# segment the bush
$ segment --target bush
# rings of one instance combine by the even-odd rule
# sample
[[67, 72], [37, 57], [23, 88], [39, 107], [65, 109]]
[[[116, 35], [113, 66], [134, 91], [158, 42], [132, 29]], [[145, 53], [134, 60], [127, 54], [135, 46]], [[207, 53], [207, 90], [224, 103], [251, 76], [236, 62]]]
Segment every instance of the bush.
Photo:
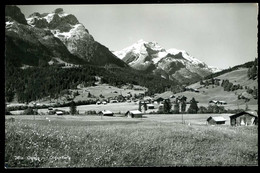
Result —
[[85, 111], [85, 114], [88, 115], [97, 115], [97, 112], [94, 110], [88, 110], [90, 111]]
[[164, 102], [164, 106], [163, 107], [164, 113], [169, 114], [167, 113], [171, 113], [171, 108], [172, 106], [169, 99], [166, 99]]
[[190, 102], [190, 107], [188, 109], [188, 113], [195, 114], [197, 113], [199, 109], [197, 105], [197, 101], [193, 98], [192, 99]]
[[37, 115], [38, 113], [38, 112], [33, 110], [33, 109], [29, 107], [29, 109], [28, 107], [25, 111], [24, 109], [24, 115]]
[[206, 107], [202, 106], [200, 106], [198, 112], [199, 113], [208, 113], [208, 111]]
[[77, 114], [77, 111], [76, 104], [73, 100], [70, 104], [70, 114], [73, 115]]

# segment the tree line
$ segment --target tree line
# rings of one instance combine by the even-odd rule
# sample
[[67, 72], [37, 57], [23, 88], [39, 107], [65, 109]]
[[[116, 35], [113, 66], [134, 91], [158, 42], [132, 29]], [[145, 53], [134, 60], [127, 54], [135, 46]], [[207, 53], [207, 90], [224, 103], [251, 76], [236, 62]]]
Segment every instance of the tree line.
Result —
[[46, 97], [53, 98], [57, 98], [62, 95], [63, 91], [69, 89], [75, 89], [79, 84], [83, 84], [85, 88], [86, 87], [91, 86], [95, 86], [95, 82], [97, 82], [96, 76], [101, 77], [101, 82], [106, 83], [113, 86], [120, 87], [126, 84], [131, 84], [143, 86], [149, 89], [146, 95], [151, 95], [155, 93], [159, 93], [163, 92], [168, 88], [178, 85], [178, 82], [174, 81], [167, 80], [151, 74], [146, 74], [141, 71], [137, 71], [130, 68], [119, 68], [117, 67], [107, 68], [99, 66], [83, 65], [82, 67], [66, 68], [62, 68], [59, 66], [29, 67], [31, 68], [22, 69], [18, 68], [9, 61], [6, 63], [5, 86], [5, 98], [7, 102], [11, 102], [16, 96], [18, 102], [26, 103], [40, 99]]

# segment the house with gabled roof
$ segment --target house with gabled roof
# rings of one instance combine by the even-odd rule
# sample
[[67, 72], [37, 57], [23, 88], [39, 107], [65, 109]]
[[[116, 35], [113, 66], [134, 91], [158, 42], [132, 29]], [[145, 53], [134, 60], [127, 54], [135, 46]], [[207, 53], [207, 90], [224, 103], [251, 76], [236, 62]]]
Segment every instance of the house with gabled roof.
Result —
[[129, 110], [131, 111], [127, 111], [125, 114], [125, 116], [133, 118], [142, 118], [143, 113], [138, 110]]
[[215, 117], [211, 116], [207, 119], [207, 124], [212, 125], [216, 125], [225, 124], [226, 119], [220, 116], [213, 116]]
[[257, 111], [249, 110], [247, 111], [243, 111], [236, 114], [230, 116], [230, 122], [231, 126], [242, 126], [246, 125], [244, 126], [251, 125], [258, 125], [258, 113]]

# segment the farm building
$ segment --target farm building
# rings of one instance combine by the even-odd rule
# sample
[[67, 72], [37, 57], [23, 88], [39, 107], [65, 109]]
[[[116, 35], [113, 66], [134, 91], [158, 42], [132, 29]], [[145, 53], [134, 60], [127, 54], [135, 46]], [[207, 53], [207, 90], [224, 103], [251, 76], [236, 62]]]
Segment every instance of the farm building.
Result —
[[228, 104], [224, 101], [219, 101], [219, 104], [223, 105], [221, 104]]
[[125, 115], [125, 116], [133, 118], [142, 118], [143, 113], [138, 110], [134, 110], [130, 111], [127, 111]]
[[240, 126], [247, 125], [245, 126], [250, 125], [258, 125], [258, 113], [255, 111], [243, 111], [241, 112], [230, 116], [230, 120], [231, 126]]
[[161, 97], [157, 97], [153, 99], [159, 103], [163, 101], [165, 99]]
[[56, 111], [56, 115], [63, 115], [63, 112], [61, 111]]
[[226, 119], [222, 117], [214, 117], [210, 116], [207, 120], [207, 124], [212, 125], [216, 125], [225, 124]]
[[155, 108], [153, 104], [147, 104], [147, 108], [150, 109], [154, 109]]
[[108, 110], [102, 110], [104, 111], [100, 111], [99, 114], [99, 115], [108, 116], [113, 116], [114, 114], [114, 113]]
[[110, 100], [110, 103], [118, 103], [118, 101], [116, 100]]
[[222, 104], [226, 105], [227, 103], [224, 101], [212, 100], [208, 102], [211, 103], [218, 104], [222, 105]]

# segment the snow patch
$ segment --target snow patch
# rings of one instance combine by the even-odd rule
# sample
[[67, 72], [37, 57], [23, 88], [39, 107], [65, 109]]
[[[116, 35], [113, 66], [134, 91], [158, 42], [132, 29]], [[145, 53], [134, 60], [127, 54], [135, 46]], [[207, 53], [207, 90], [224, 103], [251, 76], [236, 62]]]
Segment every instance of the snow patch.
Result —
[[45, 18], [48, 23], [50, 23], [52, 21], [54, 14], [55, 13], [51, 13], [46, 16], [42, 18]]
[[58, 13], [59, 17], [64, 17], [70, 15], [66, 13], [59, 13], [59, 15]]
[[5, 26], [13, 25], [15, 23], [13, 22], [8, 21], [4, 23], [7, 25]]
[[222, 71], [223, 69], [216, 67], [212, 66], [208, 66], [208, 68], [213, 72], [211, 73], [216, 73]]

